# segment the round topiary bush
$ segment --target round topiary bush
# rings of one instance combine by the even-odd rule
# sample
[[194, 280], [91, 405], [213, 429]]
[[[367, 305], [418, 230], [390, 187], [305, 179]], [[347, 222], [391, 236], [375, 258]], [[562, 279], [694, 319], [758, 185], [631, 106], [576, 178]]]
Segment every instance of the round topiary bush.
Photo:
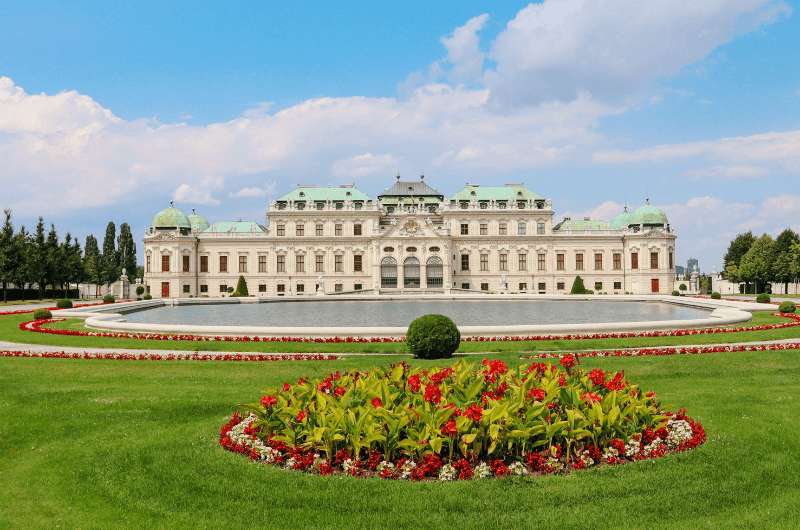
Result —
[[324, 378], [304, 379], [267, 391], [258, 402], [244, 406], [221, 428], [219, 441], [223, 448], [286, 469], [326, 475], [334, 474], [389, 479], [467, 480], [491, 477], [556, 474], [608, 464], [616, 465], [688, 450], [702, 444], [706, 438], [702, 425], [680, 411], [675, 414], [664, 409], [655, 395], [626, 380], [623, 372], [606, 372], [597, 368], [587, 372], [580, 369], [573, 355], [561, 357], [560, 366], [536, 361], [526, 366], [510, 367], [500, 360], [484, 359], [482, 363], [463, 361], [446, 368], [414, 368], [406, 363], [342, 373], [338, 371]]
[[144, 300], [150, 300], [152, 299], [152, 295], [150, 294], [145, 294], [143, 297]]
[[47, 309], [41, 308], [43, 309], [38, 309], [34, 311], [33, 316], [34, 320], [44, 320], [51, 319], [52, 317], [52, 313]]
[[673, 296], [679, 296], [682, 294], [677, 290], [673, 290], [672, 293]]
[[59, 309], [68, 309], [73, 307], [73, 302], [69, 299], [58, 299], [56, 303], [56, 307]]
[[760, 293], [762, 294], [758, 294], [756, 299], [757, 303], [770, 303], [771, 301], [769, 294], [765, 293]]
[[457, 349], [460, 343], [460, 333], [454, 322], [444, 315], [432, 314], [417, 318], [410, 324], [406, 336], [406, 341], [412, 354], [417, 358], [426, 359], [450, 358]]
[[710, 296], [713, 299], [717, 300], [721, 299], [721, 294], [718, 292], [712, 292]]
[[115, 302], [115, 298], [114, 295], [108, 294], [103, 297], [103, 303], [109, 304]]
[[136, 288], [136, 293], [138, 296], [142, 296], [144, 294], [145, 290], [144, 286], [140, 285], [139, 284]]
[[788, 301], [783, 301], [779, 306], [779, 312], [782, 313], [795, 313], [796, 311], [796, 305], [794, 302]]

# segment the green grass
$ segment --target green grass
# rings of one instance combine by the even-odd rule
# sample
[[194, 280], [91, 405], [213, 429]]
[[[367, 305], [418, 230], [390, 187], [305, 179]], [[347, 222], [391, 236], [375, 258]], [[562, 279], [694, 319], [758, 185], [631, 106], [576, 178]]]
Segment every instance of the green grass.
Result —
[[[800, 353], [794, 351], [592, 360], [586, 366], [625, 370], [627, 378], [655, 391], [668, 407], [683, 407], [703, 422], [709, 436], [707, 444], [694, 451], [658, 460], [575, 473], [570, 476], [446, 483], [412, 483], [315, 476], [275, 469], [222, 450], [217, 444], [218, 430], [236, 403], [255, 400], [262, 389], [306, 375], [319, 375], [336, 369], [367, 368], [389, 360], [360, 358], [329, 362], [239, 363], [74, 361], [35, 359], [0, 359], [0, 473], [4, 490], [0, 498], [0, 528], [106, 527], [213, 528], [466, 528], [796, 528], [800, 513], [800, 423], [794, 418], [800, 396]], [[510, 363], [520, 362], [508, 354], [500, 356]]]
[[[57, 346], [96, 347], [138, 349], [210, 350], [248, 352], [371, 352], [402, 353], [408, 351], [404, 343], [325, 344], [305, 343], [259, 343], [225, 342], [163, 341], [93, 337], [72, 337], [22, 331], [18, 329], [19, 323], [31, 319], [30, 315], [0, 316], [0, 340]], [[800, 327], [774, 330], [704, 335], [685, 337], [667, 337], [615, 339], [486, 342], [462, 342], [459, 352], [519, 352], [584, 349], [611, 349], [628, 347], [664, 346], [669, 345], [729, 343], [792, 338], [800, 338]], [[785, 322], [783, 318], [777, 317], [768, 311], [754, 313], [753, 321], [742, 325], [746, 326]], [[65, 329], [85, 329], [82, 320], [70, 319], [53, 325]]]

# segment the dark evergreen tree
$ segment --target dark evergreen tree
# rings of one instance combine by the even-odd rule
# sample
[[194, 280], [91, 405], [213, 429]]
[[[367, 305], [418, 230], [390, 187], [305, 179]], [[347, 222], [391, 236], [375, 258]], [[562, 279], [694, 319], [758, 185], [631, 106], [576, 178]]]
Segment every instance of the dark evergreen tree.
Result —
[[245, 297], [249, 296], [249, 293], [246, 281], [244, 276], [240, 275], [237, 284], [236, 288], [232, 296], [237, 297]]
[[0, 231], [0, 282], [2, 283], [3, 297], [3, 302], [7, 302], [7, 292], [8, 284], [12, 282], [15, 269], [19, 266], [13, 227], [12, 220], [11, 209], [4, 210], [5, 220], [2, 228]]
[[125, 269], [128, 276], [131, 279], [135, 278], [137, 262], [136, 257], [136, 245], [134, 240], [128, 223], [122, 223], [120, 226], [120, 233], [118, 239], [118, 247], [120, 267]]
[[[96, 238], [91, 234], [86, 237], [84, 249], [83, 268], [85, 280], [98, 286], [103, 282], [101, 257]], [[99, 295], [96, 288], [95, 296]]]
[[43, 298], [48, 278], [48, 248], [44, 225], [43, 218], [39, 217], [33, 236], [32, 247], [28, 255], [29, 261], [28, 266], [30, 270], [30, 278], [38, 284], [39, 299]]
[[580, 276], [576, 276], [571, 289], [570, 294], [576, 295], [577, 294], [586, 294], [586, 289], [583, 280]]
[[109, 285], [117, 280], [120, 275], [119, 254], [115, 246], [116, 238], [116, 227], [114, 222], [110, 221], [107, 225], [103, 245], [103, 251], [101, 263], [103, 282]]
[[23, 225], [14, 238], [14, 244], [13, 248], [16, 253], [18, 266], [12, 271], [12, 282], [18, 288], [25, 289], [29, 283], [35, 281], [33, 274], [33, 264], [35, 251], [33, 241]]
[[62, 286], [63, 280], [62, 254], [55, 227], [52, 223], [45, 244], [46, 250], [45, 254], [46, 264], [46, 278], [45, 285], [51, 285], [55, 289], [56, 286]]

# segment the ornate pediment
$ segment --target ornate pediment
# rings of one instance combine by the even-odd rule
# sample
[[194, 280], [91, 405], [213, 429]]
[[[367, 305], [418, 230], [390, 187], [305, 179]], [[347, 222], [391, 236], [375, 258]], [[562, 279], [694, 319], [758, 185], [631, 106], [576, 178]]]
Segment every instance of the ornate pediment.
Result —
[[400, 238], [415, 238], [435, 239], [443, 237], [437, 230], [437, 226], [432, 223], [424, 216], [408, 215], [394, 218], [384, 234], [380, 237], [383, 239]]

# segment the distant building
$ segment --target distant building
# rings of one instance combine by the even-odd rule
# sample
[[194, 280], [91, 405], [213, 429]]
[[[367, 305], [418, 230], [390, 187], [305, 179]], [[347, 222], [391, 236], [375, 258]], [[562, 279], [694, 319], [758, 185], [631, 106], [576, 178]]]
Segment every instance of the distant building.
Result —
[[676, 265], [676, 277], [679, 279], [685, 279], [686, 272], [686, 268], [680, 265]]
[[695, 258], [689, 258], [687, 261], [686, 274], [690, 274], [694, 272], [700, 273], [699, 265], [699, 261]]

